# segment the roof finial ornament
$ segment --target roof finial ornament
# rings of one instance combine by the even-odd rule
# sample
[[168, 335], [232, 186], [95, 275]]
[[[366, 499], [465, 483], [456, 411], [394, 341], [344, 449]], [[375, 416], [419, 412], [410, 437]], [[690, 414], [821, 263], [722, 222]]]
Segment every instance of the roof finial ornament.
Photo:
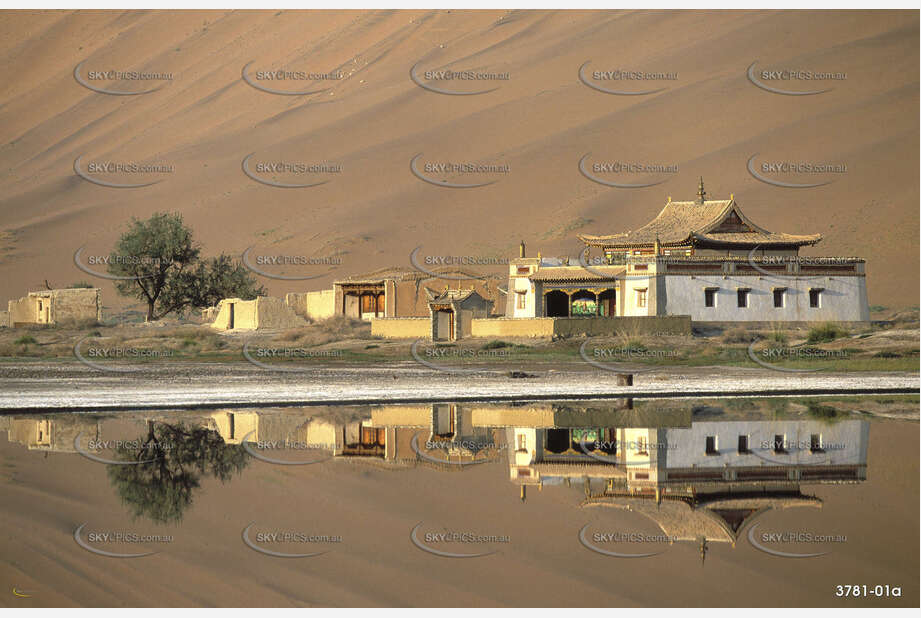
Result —
[[705, 201], [706, 193], [704, 186], [703, 180], [701, 175], [699, 182], [698, 193], [698, 200], [701, 204]]

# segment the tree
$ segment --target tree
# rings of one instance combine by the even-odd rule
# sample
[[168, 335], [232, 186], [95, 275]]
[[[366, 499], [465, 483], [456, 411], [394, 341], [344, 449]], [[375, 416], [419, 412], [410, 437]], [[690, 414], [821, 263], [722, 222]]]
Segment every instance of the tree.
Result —
[[198, 308], [214, 306], [222, 299], [232, 296], [246, 300], [250, 300], [265, 294], [265, 289], [258, 285], [248, 269], [223, 253], [219, 256], [197, 261], [193, 268], [178, 275], [175, 285], [166, 286], [162, 298], [165, 306], [173, 306], [181, 304]]
[[227, 445], [218, 433], [209, 429], [149, 421], [147, 436], [137, 438], [138, 448], [131, 448], [121, 445], [116, 449], [115, 457], [132, 465], [108, 465], [108, 475], [119, 496], [134, 518], [145, 517], [157, 523], [180, 522], [186, 510], [190, 507], [203, 475], [215, 477], [224, 483], [243, 470], [249, 463], [249, 457], [241, 445]]
[[125, 278], [116, 280], [115, 287], [121, 295], [135, 297], [147, 304], [147, 321], [154, 321], [174, 312], [181, 313], [191, 307], [200, 308], [213, 305], [222, 298], [233, 296], [249, 300], [266, 292], [241, 265], [235, 263], [227, 256], [201, 260], [200, 249], [194, 241], [191, 229], [185, 226], [181, 214], [155, 213], [148, 219], [143, 221], [133, 218], [128, 230], [120, 238], [109, 257], [108, 273]]

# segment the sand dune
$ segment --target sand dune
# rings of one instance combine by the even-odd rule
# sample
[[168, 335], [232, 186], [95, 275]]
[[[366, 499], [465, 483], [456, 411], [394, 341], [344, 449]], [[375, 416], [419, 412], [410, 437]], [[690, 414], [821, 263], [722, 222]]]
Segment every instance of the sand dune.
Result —
[[[610, 233], [637, 227], [655, 216], [668, 198], [690, 199], [701, 175], [711, 196], [734, 197], [755, 221], [775, 231], [824, 234], [813, 255], [861, 255], [868, 260], [869, 303], [896, 306], [914, 304], [918, 295], [918, 15], [913, 12], [515, 12], [413, 11], [339, 12], [7, 12], [0, 16], [0, 298], [15, 298], [48, 280], [59, 287], [88, 277], [73, 266], [72, 251], [85, 244], [89, 253], [106, 254], [130, 217], [165, 210], [181, 211], [208, 253], [240, 253], [249, 246], [275, 254], [340, 255], [343, 263], [331, 276], [306, 282], [263, 281], [271, 294], [320, 288], [337, 276], [407, 263], [409, 252], [420, 244], [428, 254], [511, 256], [521, 239], [546, 255], [576, 252], [575, 232]], [[259, 184], [242, 173], [241, 161], [252, 152], [255, 160], [339, 164], [343, 170], [319, 187], [289, 190]], [[509, 171], [488, 187], [451, 189], [424, 183], [410, 173], [409, 160], [421, 152], [423, 161], [508, 164]], [[827, 93], [811, 96], [781, 96], [758, 89], [745, 76], [753, 61], [765, 69], [795, 68], [847, 72]], [[74, 67], [85, 60], [84, 70], [122, 69], [173, 72], [174, 79], [156, 93], [113, 97], [91, 91], [74, 81]], [[96, 186], [74, 174], [74, 160], [131, 161], [173, 165], [158, 184], [134, 190]], [[593, 160], [673, 164], [679, 171], [654, 177], [666, 182], [644, 189], [612, 189], [583, 178], [576, 164], [588, 152]], [[758, 161], [820, 161], [847, 164], [847, 172], [819, 177], [832, 183], [812, 189], [784, 189], [757, 181], [745, 167], [755, 153]], [[644, 96], [610, 96], [579, 83], [578, 68], [590, 59], [592, 70], [622, 69], [678, 73], [661, 92]], [[492, 93], [446, 97], [413, 84], [408, 71], [418, 63], [421, 71], [445, 68], [509, 74]], [[313, 95], [283, 96], [261, 92], [240, 79], [243, 66], [252, 61], [252, 69], [343, 73], [340, 81], [274, 83], [275, 88], [329, 88]], [[107, 307], [123, 306], [110, 282], [98, 279]], [[627, 174], [616, 178], [631, 183], [651, 176]], [[474, 90], [479, 85], [454, 82], [445, 87]], [[796, 175], [782, 180], [805, 183], [817, 177]], [[114, 89], [130, 88], [129, 82], [105, 82]]]

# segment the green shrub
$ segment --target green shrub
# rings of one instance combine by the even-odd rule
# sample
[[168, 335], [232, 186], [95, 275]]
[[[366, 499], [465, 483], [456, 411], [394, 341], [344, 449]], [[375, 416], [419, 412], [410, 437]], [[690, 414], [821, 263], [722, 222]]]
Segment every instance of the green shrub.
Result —
[[808, 331], [807, 343], [821, 343], [833, 341], [839, 338], [849, 336], [849, 332], [845, 329], [836, 323], [829, 322], [812, 328]]
[[37, 344], [37, 340], [30, 335], [23, 335], [14, 341], [15, 344], [20, 345]]

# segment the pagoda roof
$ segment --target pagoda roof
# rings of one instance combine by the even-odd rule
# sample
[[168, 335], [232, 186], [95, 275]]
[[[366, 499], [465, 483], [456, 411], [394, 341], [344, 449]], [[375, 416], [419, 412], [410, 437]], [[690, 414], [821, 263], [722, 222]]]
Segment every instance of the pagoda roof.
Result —
[[611, 235], [578, 235], [579, 239], [588, 246], [619, 248], [654, 245], [657, 240], [664, 247], [708, 244], [727, 245], [803, 246], [815, 244], [823, 238], [820, 234], [808, 235], [798, 235], [769, 231], [752, 222], [741, 210], [732, 197], [727, 200], [669, 201], [654, 219], [638, 229]]

